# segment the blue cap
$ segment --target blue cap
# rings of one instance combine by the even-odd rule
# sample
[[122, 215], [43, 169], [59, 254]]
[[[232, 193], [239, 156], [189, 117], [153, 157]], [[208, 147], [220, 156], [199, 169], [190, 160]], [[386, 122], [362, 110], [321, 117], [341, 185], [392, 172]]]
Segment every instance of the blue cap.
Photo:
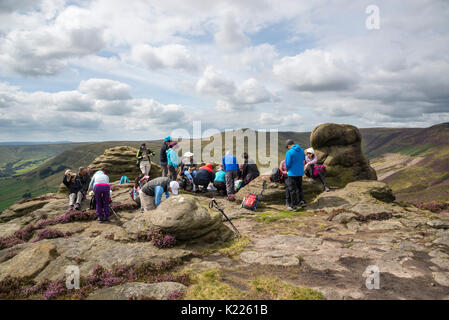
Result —
[[164, 142], [168, 142], [171, 141], [171, 137], [169, 136], [168, 136], [164, 138]]

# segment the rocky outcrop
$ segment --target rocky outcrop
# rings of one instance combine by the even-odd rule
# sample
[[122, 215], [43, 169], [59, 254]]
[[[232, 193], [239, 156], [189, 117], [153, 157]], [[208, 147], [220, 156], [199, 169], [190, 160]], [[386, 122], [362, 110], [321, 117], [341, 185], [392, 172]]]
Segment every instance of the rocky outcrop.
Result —
[[361, 145], [362, 135], [357, 127], [350, 125], [344, 125], [329, 123], [320, 125], [313, 130], [310, 139], [312, 147], [314, 148], [320, 163], [326, 164], [327, 178], [328, 182], [333, 186], [343, 187], [350, 182], [361, 180], [377, 180], [377, 176], [375, 170], [370, 166], [369, 161], [363, 153]]
[[[358, 220], [385, 219], [390, 218], [393, 214], [399, 210], [398, 205], [390, 203], [395, 199], [392, 191], [386, 183], [375, 181], [358, 181], [350, 183], [344, 188], [319, 195], [314, 202], [309, 205], [309, 209], [319, 209], [340, 214], [351, 213], [356, 215]], [[342, 219], [342, 223], [347, 223], [351, 216], [346, 214], [344, 218], [330, 217], [338, 220]]]
[[178, 240], [189, 240], [201, 238], [211, 241], [225, 241], [233, 237], [233, 232], [222, 223], [220, 212], [209, 210], [204, 206], [192, 195], [180, 195], [178, 196], [172, 196], [161, 204], [154, 210], [147, 211], [124, 225], [127, 231], [133, 234], [136, 234], [147, 231], [149, 226], [157, 228], [164, 232], [174, 234]]
[[[104, 150], [104, 154], [96, 158], [88, 167], [96, 171], [102, 168], [105, 169], [111, 181], [119, 180], [123, 176], [127, 176], [131, 180], [140, 174], [140, 171], [136, 164], [136, 157], [137, 149], [127, 146], [119, 146]], [[155, 178], [161, 176], [161, 167], [158, 165], [152, 162], [150, 174], [150, 178]]]
[[174, 282], [163, 282], [150, 284], [139, 282], [133, 282], [113, 287], [101, 289], [94, 292], [90, 295], [87, 300], [118, 300], [141, 299], [146, 299], [167, 300], [172, 292], [186, 292], [187, 287], [182, 284]]

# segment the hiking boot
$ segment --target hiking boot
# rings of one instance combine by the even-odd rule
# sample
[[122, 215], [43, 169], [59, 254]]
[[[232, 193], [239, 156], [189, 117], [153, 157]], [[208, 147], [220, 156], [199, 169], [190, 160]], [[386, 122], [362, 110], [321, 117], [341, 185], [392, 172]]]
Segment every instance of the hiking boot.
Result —
[[297, 211], [297, 209], [293, 207], [289, 206], [287, 208], [288, 211]]
[[144, 213], [144, 208], [141, 208], [141, 213]]
[[73, 209], [73, 205], [71, 205], [68, 207], [68, 211], [72, 211]]
[[80, 210], [80, 204], [76, 204], [75, 206], [75, 210]]
[[99, 218], [98, 216], [97, 221], [101, 223], [103, 220], [100, 216]]
[[306, 202], [305, 201], [301, 201], [300, 204], [301, 207], [304, 208], [307, 206]]
[[328, 192], [332, 190], [328, 187], [330, 186], [325, 186], [325, 192]]

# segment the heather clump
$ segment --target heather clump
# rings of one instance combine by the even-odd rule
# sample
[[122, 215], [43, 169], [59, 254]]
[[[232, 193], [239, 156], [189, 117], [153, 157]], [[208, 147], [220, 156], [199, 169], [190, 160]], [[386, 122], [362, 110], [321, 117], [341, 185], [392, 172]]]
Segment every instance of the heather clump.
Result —
[[424, 210], [428, 210], [435, 213], [439, 213], [441, 212], [449, 209], [449, 202], [440, 202], [436, 201], [426, 202], [421, 201], [419, 202], [418, 202], [414, 205], [419, 209]]
[[141, 242], [146, 241], [151, 242], [155, 247], [160, 248], [171, 248], [175, 246], [176, 244], [176, 237], [172, 234], [167, 233], [163, 233], [159, 228], [150, 228], [148, 232], [149, 233], [140, 233], [136, 236], [136, 240]]

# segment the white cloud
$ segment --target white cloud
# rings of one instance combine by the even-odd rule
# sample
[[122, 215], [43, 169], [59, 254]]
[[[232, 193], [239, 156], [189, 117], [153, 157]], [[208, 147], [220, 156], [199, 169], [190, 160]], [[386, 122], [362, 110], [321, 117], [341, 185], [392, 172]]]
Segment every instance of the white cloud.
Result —
[[215, 34], [214, 38], [216, 43], [218, 47], [225, 51], [234, 51], [242, 48], [250, 43], [250, 39], [245, 35], [241, 27], [237, 24], [233, 15], [229, 13], [225, 15], [222, 19], [219, 27], [219, 31]]
[[159, 47], [153, 47], [147, 44], [143, 44], [133, 47], [130, 59], [133, 61], [143, 65], [147, 68], [151, 70], [163, 69], [167, 68], [172, 69], [192, 71], [197, 71], [201, 65], [200, 59], [191, 53], [189, 51], [185, 46], [177, 44], [167, 45]]
[[350, 88], [358, 81], [358, 76], [346, 61], [332, 53], [321, 50], [314, 49], [307, 50], [293, 57], [285, 57], [275, 64], [273, 68], [274, 74], [284, 83], [289, 87], [295, 90], [302, 91], [331, 91], [346, 90]]
[[234, 94], [236, 90], [233, 80], [227, 77], [220, 73], [212, 66], [208, 66], [205, 70], [201, 78], [197, 81], [196, 89], [199, 93], [209, 95], [230, 96]]
[[96, 99], [109, 100], [126, 100], [131, 98], [130, 91], [130, 86], [127, 84], [107, 79], [90, 79], [86, 81], [82, 81], [79, 86], [79, 91], [87, 94], [91, 96]]

